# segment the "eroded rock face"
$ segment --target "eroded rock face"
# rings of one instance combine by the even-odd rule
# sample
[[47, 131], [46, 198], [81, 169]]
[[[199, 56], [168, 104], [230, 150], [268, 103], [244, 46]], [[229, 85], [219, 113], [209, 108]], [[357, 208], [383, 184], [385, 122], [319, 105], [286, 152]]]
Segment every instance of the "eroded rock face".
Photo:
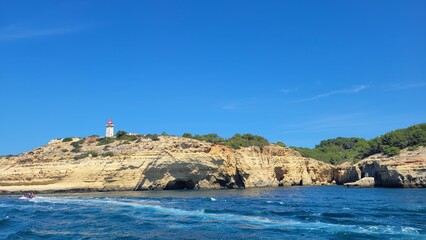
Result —
[[[158, 141], [153, 141], [149, 139], [139, 139], [132, 141], [117, 141], [108, 144], [100, 145], [95, 137], [84, 140], [74, 138], [72, 142], [51, 141], [48, 145], [14, 157], [0, 157], [0, 192], [45, 191], [104, 191], [127, 190], [164, 189], [199, 189], [258, 187], [293, 185], [315, 185], [329, 184], [333, 181], [334, 167], [318, 161], [301, 157], [299, 153], [293, 150], [272, 145], [263, 148], [253, 147], [236, 150], [227, 147], [185, 138], [165, 136]], [[77, 151], [75, 146], [80, 141]]]
[[375, 181], [375, 186], [382, 187], [426, 187], [426, 147], [420, 147], [414, 151], [403, 150], [400, 155], [393, 157], [386, 157], [380, 154], [371, 156], [363, 160], [352, 166], [345, 165], [337, 167], [335, 172], [336, 182], [339, 184], [350, 182], [354, 182], [364, 177], [373, 177]]
[[388, 158], [381, 155], [374, 155], [353, 165], [346, 164], [335, 167], [326, 163], [303, 157], [294, 150], [273, 145], [262, 148], [252, 147], [235, 150], [225, 146], [217, 145], [186, 138], [163, 136], [157, 141], [143, 138], [116, 141], [106, 144], [98, 142], [96, 137], [81, 139], [76, 138], [69, 142], [55, 140], [44, 146], [18, 156], [0, 157], [0, 192], [13, 192], [36, 191], [42, 192], [73, 191], [110, 191], [121, 190], [126, 191], [156, 189], [199, 189], [267, 187], [301, 185], [312, 185], [341, 184], [357, 181], [365, 177], [374, 177], [376, 187], [426, 187], [426, 148], [422, 147], [415, 151], [402, 151], [399, 156]]
[[283, 186], [300, 185], [319, 185], [330, 184], [333, 180], [334, 167], [331, 165], [311, 159], [301, 157], [300, 153], [292, 150], [283, 151], [284, 148], [273, 146], [269, 146], [262, 149], [255, 147], [246, 148], [237, 152], [236, 158], [238, 161], [237, 167], [241, 174], [247, 187]]

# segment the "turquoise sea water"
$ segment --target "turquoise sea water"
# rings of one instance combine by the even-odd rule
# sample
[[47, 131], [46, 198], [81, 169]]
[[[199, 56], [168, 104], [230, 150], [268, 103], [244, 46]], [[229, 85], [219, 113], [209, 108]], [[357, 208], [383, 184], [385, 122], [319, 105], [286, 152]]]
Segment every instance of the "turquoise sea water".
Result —
[[338, 186], [314, 187], [264, 188], [257, 189], [231, 190], [123, 192], [43, 195], [35, 199], [27, 200], [19, 196], [0, 196], [0, 239], [426, 239], [426, 189], [387, 189], [383, 188], [363, 189], [355, 189]]

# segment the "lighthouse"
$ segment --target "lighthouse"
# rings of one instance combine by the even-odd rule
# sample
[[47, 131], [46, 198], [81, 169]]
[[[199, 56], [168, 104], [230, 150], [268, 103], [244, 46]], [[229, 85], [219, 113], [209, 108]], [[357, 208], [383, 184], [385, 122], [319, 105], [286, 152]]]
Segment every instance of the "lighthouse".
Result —
[[110, 118], [106, 125], [106, 137], [113, 137], [114, 135], [114, 125], [112, 120]]

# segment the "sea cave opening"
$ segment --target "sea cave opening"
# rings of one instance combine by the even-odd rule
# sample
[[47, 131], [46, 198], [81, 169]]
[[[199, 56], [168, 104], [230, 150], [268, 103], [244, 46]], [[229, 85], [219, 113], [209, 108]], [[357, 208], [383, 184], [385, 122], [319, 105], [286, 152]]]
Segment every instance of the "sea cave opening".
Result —
[[168, 182], [164, 189], [165, 190], [177, 190], [190, 189], [194, 189], [195, 187], [195, 185], [193, 181], [191, 180], [176, 180]]

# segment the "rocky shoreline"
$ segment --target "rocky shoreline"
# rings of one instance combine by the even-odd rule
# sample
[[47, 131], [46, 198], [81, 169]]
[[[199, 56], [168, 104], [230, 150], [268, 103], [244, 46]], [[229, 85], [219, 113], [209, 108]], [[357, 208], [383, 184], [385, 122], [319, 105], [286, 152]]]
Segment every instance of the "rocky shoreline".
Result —
[[339, 184], [343, 184], [360, 180], [366, 177], [370, 177], [374, 178], [374, 187], [409, 188], [426, 187], [426, 147], [419, 147], [415, 151], [402, 150], [399, 155], [392, 157], [387, 157], [381, 154], [373, 155], [353, 165], [345, 164], [336, 167], [335, 181]]
[[374, 177], [376, 187], [426, 187], [426, 151], [424, 146], [413, 152], [403, 151], [398, 157], [388, 158], [378, 155], [372, 156], [352, 166], [348, 165], [335, 166], [312, 159], [302, 157], [297, 151], [273, 145], [262, 147], [250, 147], [237, 150], [228, 147], [186, 138], [167, 136], [160, 136], [159, 139], [136, 138], [106, 142], [96, 136], [84, 139], [54, 140], [47, 145], [17, 156], [0, 157], [0, 193], [6, 194], [33, 191], [43, 193], [66, 192], [113, 191], [129, 191], [150, 190], [244, 188], [304, 185], [329, 185], [353, 182], [367, 176]]

